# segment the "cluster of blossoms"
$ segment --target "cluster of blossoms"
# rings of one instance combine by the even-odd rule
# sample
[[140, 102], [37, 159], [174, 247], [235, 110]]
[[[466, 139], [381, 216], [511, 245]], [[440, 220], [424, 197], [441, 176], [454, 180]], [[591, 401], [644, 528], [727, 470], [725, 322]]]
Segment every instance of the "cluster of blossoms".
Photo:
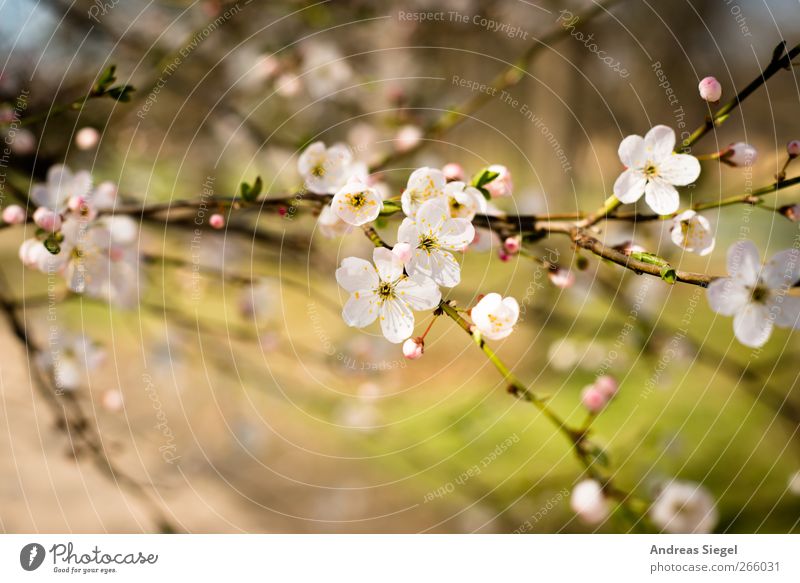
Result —
[[[696, 483], [680, 481], [672, 481], [663, 486], [651, 506], [649, 513], [650, 520], [661, 530], [671, 533], [685, 533], [706, 534], [712, 532], [719, 519], [714, 499], [704, 487]], [[578, 483], [573, 489], [570, 501], [572, 510], [586, 523], [596, 525], [603, 523], [610, 515], [612, 505], [601, 484], [595, 479], [587, 479]]]
[[[453, 288], [461, 282], [461, 268], [456, 256], [466, 250], [477, 239], [472, 219], [491, 210], [487, 198], [511, 195], [512, 183], [510, 174], [504, 167], [494, 166], [485, 170], [490, 178], [477, 186], [465, 183], [463, 171], [458, 165], [449, 165], [442, 170], [428, 167], [419, 168], [412, 173], [400, 198], [400, 205], [405, 216], [397, 231], [396, 243], [392, 249], [381, 247], [374, 250], [372, 263], [356, 257], [345, 258], [336, 272], [338, 284], [351, 294], [343, 309], [343, 318], [348, 326], [362, 328], [378, 320], [385, 338], [394, 343], [406, 342], [403, 353], [410, 359], [421, 357], [423, 346], [422, 338], [412, 339], [415, 319], [412, 312], [430, 310], [438, 306], [442, 297], [440, 287]], [[329, 229], [337, 222], [341, 223], [340, 233], [376, 221], [383, 209], [385, 200], [355, 162], [347, 146], [337, 144], [328, 148], [320, 141], [305, 149], [298, 162], [298, 168], [307, 188], [316, 193], [334, 193], [330, 205], [323, 210], [320, 219]], [[513, 298], [502, 299], [498, 294], [488, 294], [471, 311], [477, 332], [490, 339], [499, 339], [509, 335], [519, 316], [519, 306]]]
[[[66, 166], [57, 165], [49, 169], [46, 183], [34, 185], [29, 196], [38, 206], [32, 217], [38, 229], [35, 237], [25, 240], [19, 250], [19, 256], [24, 265], [43, 273], [61, 275], [71, 291], [105, 300], [114, 305], [125, 307], [135, 305], [138, 295], [138, 254], [136, 250], [139, 226], [128, 216], [100, 216], [100, 212], [114, 209], [117, 197], [117, 186], [110, 182], [104, 182], [93, 188], [91, 176], [85, 170], [73, 174]], [[4, 209], [3, 218], [8, 222], [23, 223], [26, 219], [25, 210], [14, 206]]]

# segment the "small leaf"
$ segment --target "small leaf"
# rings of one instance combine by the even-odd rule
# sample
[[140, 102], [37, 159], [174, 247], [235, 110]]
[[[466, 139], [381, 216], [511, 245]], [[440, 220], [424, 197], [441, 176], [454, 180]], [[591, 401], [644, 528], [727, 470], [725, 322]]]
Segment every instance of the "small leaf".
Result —
[[487, 168], [483, 169], [473, 176], [471, 183], [471, 185], [477, 188], [481, 189], [485, 185], [489, 183], [499, 176], [499, 172], [491, 171]]
[[380, 214], [382, 217], [390, 216], [400, 211], [402, 207], [400, 204], [394, 201], [383, 201], [383, 205]]
[[245, 182], [241, 182], [240, 189], [242, 199], [248, 202], [256, 201], [262, 190], [263, 184], [261, 177], [258, 175], [252, 186]]
[[129, 102], [131, 99], [130, 94], [135, 91], [135, 87], [128, 85], [119, 86], [109, 89], [104, 93], [111, 97], [119, 102]]
[[111, 65], [102, 72], [93, 86], [92, 93], [97, 94], [104, 94], [110, 85], [116, 81], [115, 70], [116, 72], [116, 65]]
[[48, 237], [43, 243], [48, 252], [54, 255], [58, 255], [61, 249], [60, 245], [57, 240], [53, 237]]
[[653, 254], [645, 252], [632, 252], [630, 255], [632, 258], [640, 261], [646, 263], [662, 267], [669, 265], [667, 261]]
[[660, 275], [661, 279], [670, 284], [675, 284], [677, 281], [677, 274], [675, 269], [668, 265], [666, 265], [661, 268]]

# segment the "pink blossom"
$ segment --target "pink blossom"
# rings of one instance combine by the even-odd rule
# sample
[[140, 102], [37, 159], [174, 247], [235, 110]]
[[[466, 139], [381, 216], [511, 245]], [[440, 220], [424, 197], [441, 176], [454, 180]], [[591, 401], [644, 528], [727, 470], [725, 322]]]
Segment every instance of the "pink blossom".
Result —
[[2, 218], [5, 223], [14, 225], [23, 223], [26, 219], [26, 212], [20, 205], [10, 205], [3, 209]]
[[698, 87], [701, 98], [712, 103], [716, 103], [720, 100], [722, 93], [722, 87], [718, 80], [712, 75], [701, 80]]
[[409, 338], [404, 343], [402, 347], [403, 354], [406, 359], [413, 360], [419, 359], [424, 354], [424, 341], [420, 338]]

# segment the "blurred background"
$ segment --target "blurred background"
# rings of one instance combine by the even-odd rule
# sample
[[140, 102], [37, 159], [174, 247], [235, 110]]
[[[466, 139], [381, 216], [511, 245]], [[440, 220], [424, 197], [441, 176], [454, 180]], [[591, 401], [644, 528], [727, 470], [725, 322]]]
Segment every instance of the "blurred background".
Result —
[[[23, 270], [16, 253], [30, 226], [0, 230], [1, 266], [32, 337], [46, 342], [54, 310], [62, 332], [89, 336], [103, 353], [71, 395], [67, 407], [80, 407], [109, 457], [137, 485], [133, 488], [82, 447], [72, 448], [58, 405], [50, 408], [36, 388], [30, 357], [10, 328], [0, 330], [3, 430], [0, 436], [0, 525], [4, 531], [383, 532], [589, 532], [569, 509], [568, 492], [583, 474], [567, 443], [533, 407], [510, 397], [493, 367], [450, 320], [435, 322], [421, 360], [410, 362], [374, 328], [348, 329], [339, 315], [345, 298], [333, 275], [343, 256], [369, 257], [371, 243], [357, 233], [328, 240], [308, 212], [285, 216], [269, 209], [232, 218], [228, 230], [195, 232], [192, 222], [145, 221], [140, 235], [142, 304], [128, 311], [68, 293], [53, 307], [41, 299], [49, 290], [46, 276]], [[0, 92], [7, 113], [25, 95], [24, 118], [83, 97], [101, 70], [115, 63], [119, 81], [137, 87], [130, 104], [101, 99], [5, 134], [12, 153], [3, 163], [5, 196], [25, 191], [58, 162], [116, 183], [127, 200], [152, 203], [235, 193], [240, 183], [261, 175], [270, 198], [297, 190], [297, 155], [309, 141], [346, 142], [367, 165], [397, 153], [379, 176], [398, 195], [413, 168], [459, 162], [470, 174], [493, 162], [508, 165], [514, 177], [514, 196], [497, 204], [510, 213], [555, 213], [593, 210], [606, 198], [621, 168], [616, 152], [620, 139], [662, 123], [688, 133], [710, 112], [696, 92], [699, 79], [714, 74], [728, 99], [760, 73], [778, 42], [800, 43], [800, 6], [795, 0], [643, 2], [620, 0], [538, 51], [522, 81], [492, 98], [467, 121], [408, 155], [429, 123], [473, 96], [568, 15], [591, 7], [591, 2], [438, 0], [297, 2], [10, 0], [0, 6], [0, 40], [4, 55]], [[518, 331], [497, 346], [500, 356], [562, 415], [581, 422], [580, 390], [605, 371], [620, 378], [620, 394], [594, 424], [620, 485], [647, 499], [672, 476], [703, 483], [718, 501], [720, 532], [797, 532], [800, 484], [790, 482], [800, 467], [798, 337], [780, 329], [757, 354], [734, 341], [731, 320], [710, 312], [702, 289], [647, 279], [593, 258], [567, 290], [552, 286], [542, 266], [521, 256], [506, 263], [492, 252], [465, 254], [462, 284], [448, 294], [465, 307], [490, 290], [517, 297], [524, 309]], [[784, 160], [786, 141], [800, 138], [798, 77], [781, 71], [693, 151], [711, 154], [738, 140], [754, 144], [760, 155], [752, 170], [705, 162], [698, 185], [686, 191], [693, 201], [712, 200], [771, 183]], [[764, 255], [790, 246], [799, 225], [762, 209], [733, 206], [706, 214], [716, 231], [717, 249], [707, 257], [686, 254], [670, 243], [667, 223], [610, 224], [602, 236], [610, 243], [633, 241], [683, 269], [723, 275], [725, 250], [745, 229]], [[572, 266], [575, 254], [563, 237], [532, 244], [531, 254]], [[630, 525], [614, 516], [598, 530], [625, 533]], [[777, 193], [775, 204], [797, 202], [796, 191]], [[393, 242], [395, 218], [380, 231]], [[431, 320], [420, 313], [419, 330]]]

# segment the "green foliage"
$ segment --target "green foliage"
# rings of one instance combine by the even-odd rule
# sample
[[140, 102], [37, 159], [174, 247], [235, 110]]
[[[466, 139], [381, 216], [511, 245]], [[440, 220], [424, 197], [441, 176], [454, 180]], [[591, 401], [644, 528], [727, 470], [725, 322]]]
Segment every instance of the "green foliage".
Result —
[[240, 186], [240, 191], [242, 199], [247, 202], [253, 202], [257, 200], [262, 191], [263, 185], [261, 177], [257, 176], [253, 184], [251, 185], [246, 182], [242, 182]]

